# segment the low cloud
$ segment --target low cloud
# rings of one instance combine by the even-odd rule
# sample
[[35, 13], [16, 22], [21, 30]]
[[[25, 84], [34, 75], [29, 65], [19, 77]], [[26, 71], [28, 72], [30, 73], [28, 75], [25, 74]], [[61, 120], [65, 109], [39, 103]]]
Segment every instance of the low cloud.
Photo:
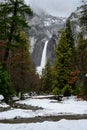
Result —
[[68, 17], [71, 13], [71, 12], [75, 11], [78, 6], [80, 6], [81, 3], [80, 0], [43, 0], [45, 1], [39, 0], [25, 0], [27, 4], [28, 4], [32, 7], [34, 11], [39, 12], [41, 9], [46, 12], [53, 15], [57, 16]]

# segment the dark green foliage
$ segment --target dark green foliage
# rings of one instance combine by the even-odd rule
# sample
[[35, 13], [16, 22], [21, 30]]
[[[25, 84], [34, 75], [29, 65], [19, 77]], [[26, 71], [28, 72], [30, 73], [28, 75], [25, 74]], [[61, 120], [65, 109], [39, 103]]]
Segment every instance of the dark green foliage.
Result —
[[74, 64], [75, 65], [74, 63], [76, 62], [75, 59], [76, 52], [75, 51], [75, 45], [74, 41], [73, 34], [71, 26], [71, 23], [69, 19], [66, 21], [66, 29], [65, 27], [66, 37], [67, 43], [69, 46], [71, 50], [72, 55], [71, 56], [71, 64], [72, 72], [75, 68]]
[[[83, 82], [83, 87], [84, 93], [87, 93], [87, 76], [86, 78], [87, 70], [87, 39], [84, 38], [82, 34], [83, 33], [79, 34], [78, 43], [76, 50], [77, 50], [77, 61], [78, 65], [77, 63], [78, 70], [80, 70], [80, 72], [79, 79], [82, 84]], [[81, 58], [78, 58], [79, 57]]]
[[65, 30], [66, 34], [67, 42], [68, 43], [70, 48], [71, 48], [72, 54], [74, 53], [75, 49], [74, 44], [73, 33], [72, 32], [70, 20], [67, 20], [66, 22], [66, 26]]
[[48, 60], [44, 70], [43, 71], [42, 77], [43, 83], [43, 91], [47, 93], [51, 92], [52, 90], [52, 76], [51, 67], [49, 62]]
[[10, 78], [8, 72], [5, 70], [4, 69], [2, 65], [0, 63], [0, 95], [1, 93], [4, 97], [5, 99], [6, 100], [4, 101], [8, 103], [10, 99], [11, 101], [11, 98], [14, 94], [15, 92], [12, 86]]
[[53, 92], [54, 95], [60, 95], [61, 93], [61, 92], [58, 87], [55, 87], [52, 92]]
[[[19, 41], [17, 42], [21, 41], [20, 44], [22, 41], [20, 38], [20, 32], [23, 31], [21, 30], [26, 31], [27, 27], [28, 29], [28, 24], [26, 20], [26, 14], [30, 15], [34, 15], [33, 14], [29, 6], [27, 6], [24, 2], [24, 0], [5, 0], [2, 4], [0, 1], [0, 22], [1, 20], [0, 26], [1, 30], [0, 32], [1, 36], [0, 34], [1, 38], [0, 39], [5, 38], [3, 39], [7, 40], [7, 46], [5, 52], [4, 58], [4, 62], [6, 62], [8, 58], [9, 54], [9, 49], [10, 51], [11, 46], [15, 46], [14, 41]], [[3, 33], [4, 32], [6, 33]]]
[[72, 94], [75, 95], [83, 94], [83, 82], [81, 80], [77, 80], [76, 84], [75, 82], [75, 87], [73, 91], [72, 89]]
[[12, 83], [13, 83], [15, 88], [18, 93], [20, 90], [24, 92], [24, 91], [29, 90], [29, 87], [34, 85], [31, 84], [34, 84], [34, 78], [36, 77], [35, 72], [35, 70], [31, 62], [29, 51], [29, 41], [27, 37], [27, 33], [29, 30], [29, 26], [27, 20], [26, 21], [27, 15], [32, 16], [33, 14], [32, 9], [31, 11], [30, 7], [25, 4], [24, 0], [5, 0], [2, 2], [0, 2], [0, 40], [3, 45], [3, 41], [5, 42], [5, 46], [2, 47], [4, 47], [3, 52], [4, 53], [2, 57], [3, 57], [3, 59], [2, 61], [5, 69], [6, 67], [9, 72], [11, 77]]
[[8, 65], [10, 69], [11, 78], [14, 85], [15, 89], [17, 93], [21, 92], [22, 93], [29, 91], [31, 91], [33, 87], [36, 87], [36, 83], [35, 85], [36, 80], [33, 78], [36, 78], [35, 71], [35, 70], [31, 62], [29, 51], [29, 44], [26, 36], [24, 32], [22, 32], [21, 31], [20, 36], [22, 40], [23, 41], [21, 45], [19, 45], [21, 44], [17, 42], [15, 43], [17, 46], [17, 48], [13, 48], [12, 54], [10, 58], [10, 61], [8, 61]]
[[7, 14], [8, 10], [7, 8], [7, 4], [5, 5], [4, 6], [1, 2], [0, 4], [0, 40], [7, 39], [8, 32], [9, 28], [9, 25], [10, 21]]
[[30, 7], [25, 4], [24, 0], [3, 0], [3, 2], [0, 2], [0, 40], [2, 44], [5, 42], [5, 46], [3, 45], [4, 48], [2, 53], [5, 53], [0, 57], [3, 57], [2, 63], [3, 63], [5, 70], [6, 68], [9, 72], [11, 79], [12, 82], [16, 91], [16, 92], [20, 92], [23, 93], [30, 90], [30, 91], [34, 89], [34, 87], [37, 87], [39, 80], [38, 75], [37, 77], [35, 73], [35, 69], [33, 66], [31, 62], [29, 51], [29, 41], [27, 37], [29, 29], [29, 26], [27, 20], [27, 15], [32, 16], [33, 14], [32, 9], [31, 11]]
[[68, 83], [69, 75], [70, 77], [71, 67], [71, 60], [72, 52], [70, 46], [67, 41], [66, 32], [64, 31], [62, 31], [61, 37], [56, 51], [56, 55], [55, 68], [55, 74], [54, 87], [59, 87], [61, 90], [65, 85], [66, 84]]
[[71, 96], [72, 91], [70, 86], [67, 84], [66, 84], [62, 90], [62, 94], [65, 96]]
[[[78, 44], [76, 48], [77, 54], [77, 59], [78, 57], [77, 61], [78, 59], [78, 65], [79, 69], [82, 73], [86, 74], [87, 69], [86, 64], [87, 66], [87, 39], [84, 38], [82, 34], [83, 33], [80, 33], [78, 39]], [[78, 58], [79, 57], [81, 58]]]
[[55, 80], [54, 78], [53, 84], [54, 88], [57, 87], [61, 90], [65, 87], [66, 84], [69, 84], [70, 75], [73, 70], [74, 59], [73, 61], [73, 59], [75, 54], [73, 53], [75, 53], [75, 49], [73, 35], [71, 27], [71, 24], [69, 20], [67, 20], [66, 24], [66, 28], [63, 30], [62, 30], [60, 39], [59, 40], [58, 46], [56, 50], [56, 58], [54, 66], [54, 74]]

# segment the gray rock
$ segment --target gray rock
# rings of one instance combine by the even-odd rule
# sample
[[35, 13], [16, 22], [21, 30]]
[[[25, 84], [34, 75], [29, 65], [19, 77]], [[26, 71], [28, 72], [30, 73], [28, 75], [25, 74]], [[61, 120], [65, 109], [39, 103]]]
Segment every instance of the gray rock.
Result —
[[47, 59], [51, 62], [49, 63], [53, 64], [55, 56], [55, 50], [58, 38], [58, 32], [64, 27], [65, 21], [64, 21], [65, 19], [64, 18], [60, 18], [49, 15], [39, 15], [41, 16], [34, 14], [36, 15], [32, 18], [30, 18], [28, 17], [29, 24], [31, 27], [30, 32], [29, 30], [29, 34], [31, 46], [30, 54], [31, 52], [31, 58], [33, 62], [35, 65], [36, 66], [40, 66], [42, 54], [44, 45], [46, 41], [48, 41], [47, 54]]

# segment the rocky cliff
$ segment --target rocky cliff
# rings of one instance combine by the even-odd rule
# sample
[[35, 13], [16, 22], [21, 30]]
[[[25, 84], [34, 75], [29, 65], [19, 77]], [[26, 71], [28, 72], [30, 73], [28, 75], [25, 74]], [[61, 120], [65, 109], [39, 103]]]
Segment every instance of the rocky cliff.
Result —
[[[30, 41], [31, 45], [31, 47], [30, 51], [32, 60], [35, 65], [36, 66], [40, 66], [41, 62], [41, 59], [44, 46], [45, 42], [48, 41], [47, 50], [47, 58], [50, 62], [50, 64], [53, 64], [54, 63], [55, 55], [55, 49], [58, 42], [59, 33], [61, 29], [65, 27], [66, 18], [56, 17], [49, 15], [44, 14], [36, 15], [36, 14], [32, 17], [34, 18], [30, 18], [28, 17], [29, 24], [31, 27], [29, 34]], [[81, 31], [82, 32], [84, 33], [84, 37], [87, 37], [87, 33], [86, 30], [82, 30], [82, 25], [81, 27], [79, 19], [81, 16], [81, 7], [78, 7], [76, 11], [72, 13], [68, 19], [71, 21], [71, 26], [75, 42], [76, 45], [77, 41], [78, 35]]]
[[83, 30], [83, 26], [81, 24], [79, 18], [80, 20], [81, 15], [82, 7], [78, 7], [75, 12], [72, 13], [68, 19], [71, 21], [71, 26], [74, 38], [75, 42], [76, 45], [77, 41], [78, 35], [81, 31], [86, 39], [87, 37], [87, 30], [85, 30], [85, 27]]
[[40, 66], [42, 54], [45, 42], [48, 41], [47, 52], [47, 59], [51, 62], [49, 63], [53, 64], [55, 56], [55, 50], [58, 38], [58, 36], [60, 29], [64, 27], [65, 22], [65, 18], [52, 17], [54, 16], [43, 14], [45, 15], [36, 15], [36, 14], [32, 17], [34, 18], [30, 18], [28, 17], [29, 24], [31, 27], [29, 34], [30, 44], [31, 42], [31, 47], [30, 51], [32, 60], [35, 65], [36, 66]]

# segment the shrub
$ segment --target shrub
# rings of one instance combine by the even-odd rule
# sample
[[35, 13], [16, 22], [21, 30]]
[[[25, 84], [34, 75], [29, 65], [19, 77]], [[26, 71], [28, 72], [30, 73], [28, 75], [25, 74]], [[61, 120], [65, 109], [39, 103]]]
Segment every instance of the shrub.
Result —
[[60, 89], [57, 87], [56, 86], [53, 90], [53, 94], [55, 95], [59, 95], [60, 93]]
[[75, 85], [75, 89], [72, 91], [74, 95], [82, 94], [83, 92], [83, 82], [79, 80], [78, 80]]
[[0, 63], [0, 95], [1, 93], [4, 97], [6, 103], [8, 103], [8, 102], [11, 98], [15, 92], [12, 86], [9, 74], [8, 75], [7, 69], [6, 71]]
[[62, 94], [65, 96], [71, 96], [72, 90], [71, 88], [67, 83], [64, 88], [62, 90]]

